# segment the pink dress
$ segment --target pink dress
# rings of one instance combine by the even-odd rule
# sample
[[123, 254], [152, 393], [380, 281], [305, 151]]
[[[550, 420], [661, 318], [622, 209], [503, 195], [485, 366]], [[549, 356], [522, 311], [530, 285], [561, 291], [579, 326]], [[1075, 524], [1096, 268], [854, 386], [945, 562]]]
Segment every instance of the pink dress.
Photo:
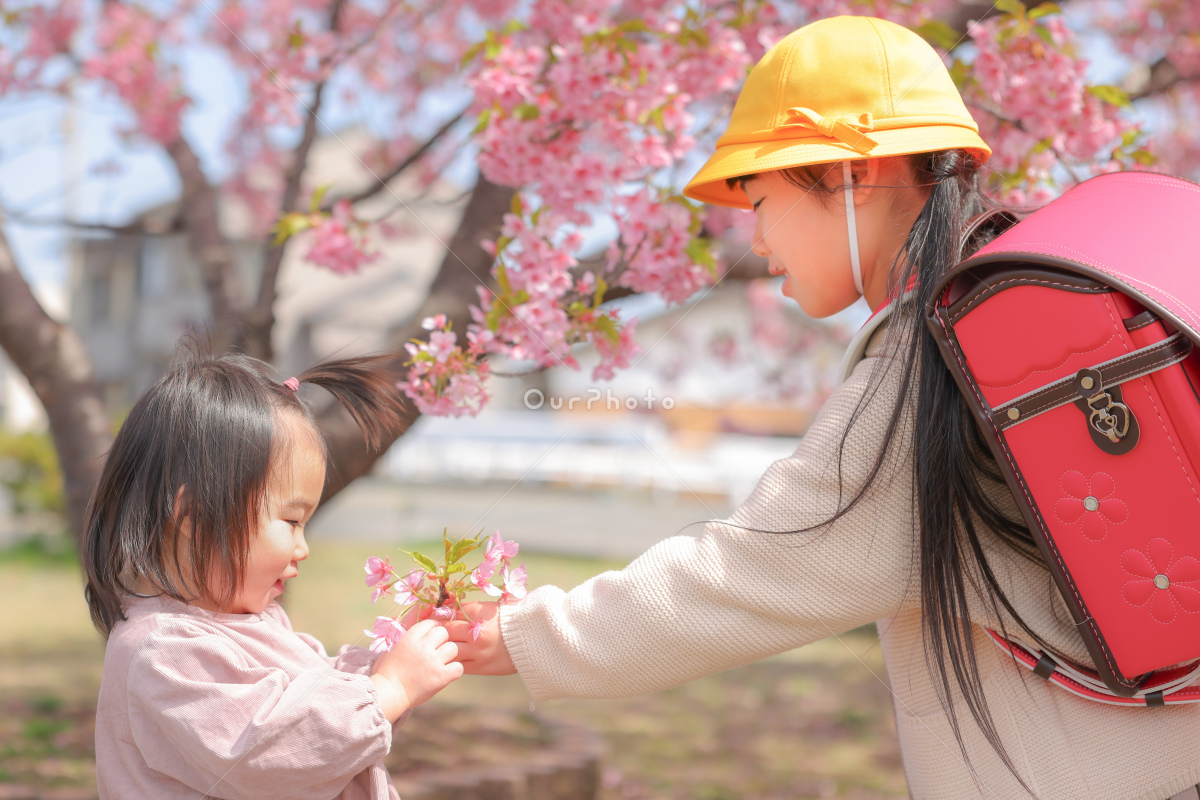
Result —
[[284, 609], [274, 600], [261, 614], [220, 614], [164, 597], [127, 597], [126, 620], [115, 625], [108, 640], [96, 718], [96, 758], [100, 800], [223, 798], [230, 800], [400, 800], [382, 761], [391, 746], [395, 726], [388, 724], [369, 673], [376, 654], [362, 647], [345, 645], [331, 658], [315, 637], [294, 631]]

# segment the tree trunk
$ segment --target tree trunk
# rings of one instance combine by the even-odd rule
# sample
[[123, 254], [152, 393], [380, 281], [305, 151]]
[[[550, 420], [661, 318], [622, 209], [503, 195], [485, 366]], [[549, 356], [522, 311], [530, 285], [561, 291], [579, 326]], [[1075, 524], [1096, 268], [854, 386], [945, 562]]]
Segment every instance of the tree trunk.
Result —
[[89, 357], [81, 340], [72, 329], [55, 321], [45, 313], [18, 269], [6, 239], [0, 229], [0, 345], [29, 382], [46, 410], [50, 429], [63, 474], [70, 533], [78, 545], [88, 502], [101, 470], [104, 455], [111, 443], [110, 426], [99, 387], [94, 377]]
[[[393, 347], [396, 351], [396, 372], [398, 381], [404, 375], [403, 363], [408, 357], [402, 345], [410, 339], [428, 337], [419, 324], [424, 317], [440, 313], [445, 314], [464, 345], [466, 328], [471, 319], [468, 306], [479, 302], [475, 287], [481, 284], [495, 287], [490, 271], [493, 258], [478, 245], [482, 238], [498, 239], [504, 213], [510, 210], [514, 189], [490, 183], [480, 174], [456, 231], [419, 312], [393, 333]], [[379, 451], [371, 451], [366, 447], [359, 429], [341, 407], [331, 402], [318, 412], [318, 423], [325, 434], [329, 452], [323, 503], [355, 479], [368, 472], [382, 454], [404, 431], [382, 443]], [[420, 414], [406, 396], [405, 402], [409, 415], [404, 427], [405, 432]]]

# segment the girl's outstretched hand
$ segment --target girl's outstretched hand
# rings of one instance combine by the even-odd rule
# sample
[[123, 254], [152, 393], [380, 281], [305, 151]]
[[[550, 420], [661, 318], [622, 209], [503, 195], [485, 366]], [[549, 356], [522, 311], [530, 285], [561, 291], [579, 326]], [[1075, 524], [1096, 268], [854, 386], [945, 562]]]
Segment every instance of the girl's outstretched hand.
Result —
[[463, 674], [463, 665], [456, 660], [459, 654], [457, 645], [450, 641], [446, 629], [431, 619], [414, 623], [389, 651], [382, 652], [373, 663], [371, 677], [378, 688], [385, 715], [392, 723], [405, 712], [425, 702]]
[[[458, 646], [458, 659], [467, 674], [486, 675], [507, 675], [516, 673], [516, 669], [501, 636], [499, 624], [499, 605], [495, 602], [474, 602], [462, 604], [461, 611], [473, 622], [469, 622], [461, 616], [444, 624], [449, 633], [450, 641]], [[478, 630], [478, 637], [474, 639], [473, 630]]]

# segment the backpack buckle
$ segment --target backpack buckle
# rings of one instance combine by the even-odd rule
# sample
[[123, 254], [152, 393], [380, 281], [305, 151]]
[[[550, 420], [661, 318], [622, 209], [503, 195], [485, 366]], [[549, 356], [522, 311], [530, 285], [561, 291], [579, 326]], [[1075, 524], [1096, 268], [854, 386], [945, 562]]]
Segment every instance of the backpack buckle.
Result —
[[1128, 406], [1123, 403], [1119, 385], [1105, 387], [1101, 371], [1089, 368], [1078, 371], [1075, 380], [1075, 388], [1078, 395], [1075, 403], [1086, 416], [1088, 431], [1095, 444], [1106, 452], [1117, 455], [1129, 452], [1137, 442], [1139, 435], [1137, 420]]
[[1085, 399], [1091, 411], [1089, 418], [1089, 424], [1097, 431], [1108, 438], [1112, 443], [1117, 444], [1128, 434], [1130, 415], [1128, 407], [1119, 402], [1115, 402], [1110, 394], [1105, 391], [1101, 391]]

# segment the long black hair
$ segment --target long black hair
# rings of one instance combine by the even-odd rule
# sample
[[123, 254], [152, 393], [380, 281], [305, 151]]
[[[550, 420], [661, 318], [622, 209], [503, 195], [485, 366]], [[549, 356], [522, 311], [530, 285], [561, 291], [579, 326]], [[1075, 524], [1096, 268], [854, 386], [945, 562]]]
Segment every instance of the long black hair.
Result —
[[[807, 532], [828, 526], [859, 503], [882, 469], [889, 443], [894, 442], [914, 390], [917, 394], [913, 462], [919, 533], [921, 619], [925, 654], [936, 676], [935, 687], [969, 771], [979, 783], [965, 747], [951, 695], [951, 675], [981, 732], [1014, 777], [1033, 796], [1003, 746], [991, 716], [980, 681], [966, 586], [982, 592], [1006, 636], [1000, 607], [1004, 608], [1031, 639], [1049, 650], [1048, 644], [1023, 620], [1004, 593], [986, 559], [979, 537], [980, 527], [991, 530], [1028, 561], [1046, 568], [1030, 532], [1020, 519], [1011, 519], [991, 497], [1006, 484], [925, 324], [923, 312], [938, 281], [949, 269], [995, 237], [997, 228], [985, 223], [967, 233], [968, 221], [986, 211], [1003, 208], [980, 190], [979, 161], [968, 151], [953, 149], [905, 156], [917, 186], [929, 186], [929, 194], [889, 269], [888, 287], [892, 330], [885, 339], [885, 356], [876, 362], [868, 391], [860, 398], [840, 442], [838, 460], [840, 488], [842, 454], [850, 429], [881, 385], [887, 370], [900, 369], [899, 390], [887, 424], [884, 442], [865, 481], [855, 494], [822, 524], [786, 533]], [[840, 179], [839, 162], [781, 169], [782, 178], [826, 201], [843, 192], [841, 180], [826, 181], [831, 172]], [[731, 189], [754, 176], [746, 175], [726, 180]], [[1017, 217], [1031, 209], [1016, 208]]]
[[[180, 340], [174, 364], [136, 401], [109, 450], [86, 514], [82, 546], [86, 598], [94, 625], [106, 639], [116, 623], [125, 618], [122, 599], [134, 591], [123, 581], [145, 577], [165, 594], [186, 603], [201, 597], [226, 607], [242, 586], [251, 543], [257, 533], [273, 462], [291, 446], [281, 415], [294, 414], [305, 424], [322, 453], [326, 449], [307, 401], [294, 390], [302, 383], [318, 384], [330, 392], [357, 422], [369, 446], [377, 449], [386, 433], [401, 429], [401, 407], [392, 355], [366, 356], [324, 361], [299, 374], [294, 382], [278, 380], [267, 363], [238, 353], [215, 355], [207, 335], [188, 334]], [[186, 562], [197, 587], [177, 586], [174, 575], [182, 579], [181, 558]], [[175, 534], [177, 519], [189, 519], [192, 534], [185, 544]]]

